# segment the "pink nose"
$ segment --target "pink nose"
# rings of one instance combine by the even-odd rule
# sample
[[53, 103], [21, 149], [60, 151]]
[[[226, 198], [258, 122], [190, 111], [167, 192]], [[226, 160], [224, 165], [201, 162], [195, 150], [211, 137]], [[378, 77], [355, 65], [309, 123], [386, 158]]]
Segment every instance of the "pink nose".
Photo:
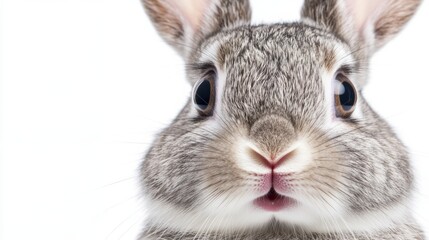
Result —
[[274, 170], [274, 169], [290, 159], [296, 154], [295, 150], [291, 150], [281, 154], [269, 154], [269, 156], [264, 155], [258, 152], [253, 149], [249, 149], [249, 150], [253, 160], [254, 159], [258, 161], [263, 165], [268, 167]]

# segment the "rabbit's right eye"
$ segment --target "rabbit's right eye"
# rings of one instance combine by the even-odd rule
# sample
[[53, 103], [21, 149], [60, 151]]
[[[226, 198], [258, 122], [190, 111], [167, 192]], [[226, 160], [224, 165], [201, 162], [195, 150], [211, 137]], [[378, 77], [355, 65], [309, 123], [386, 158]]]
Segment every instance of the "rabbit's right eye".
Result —
[[198, 81], [195, 85], [193, 91], [193, 102], [195, 107], [198, 111], [200, 115], [204, 116], [208, 116], [212, 115], [214, 107], [215, 101], [215, 87], [214, 78], [209, 76]]

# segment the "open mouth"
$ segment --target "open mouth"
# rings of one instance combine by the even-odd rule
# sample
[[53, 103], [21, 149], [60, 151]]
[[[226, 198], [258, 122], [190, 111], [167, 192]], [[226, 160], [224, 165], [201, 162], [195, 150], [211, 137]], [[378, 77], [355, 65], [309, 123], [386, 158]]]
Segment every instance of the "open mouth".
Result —
[[275, 212], [289, 207], [295, 204], [297, 202], [293, 199], [282, 195], [276, 192], [274, 188], [271, 188], [269, 192], [265, 195], [254, 200], [254, 204], [259, 207], [267, 211]]

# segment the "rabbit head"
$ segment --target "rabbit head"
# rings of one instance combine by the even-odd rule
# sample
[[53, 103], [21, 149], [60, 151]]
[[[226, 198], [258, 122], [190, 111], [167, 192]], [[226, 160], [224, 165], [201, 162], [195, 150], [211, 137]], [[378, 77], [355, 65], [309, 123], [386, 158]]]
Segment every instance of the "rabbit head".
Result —
[[394, 226], [397, 222], [409, 220], [408, 201], [412, 192], [413, 176], [406, 149], [385, 121], [371, 109], [361, 92], [368, 78], [368, 65], [370, 57], [400, 31], [418, 8], [421, 0], [305, 0], [302, 12], [302, 20], [298, 22], [263, 25], [251, 25], [251, 8], [248, 0], [142, 0], [146, 11], [162, 38], [182, 56], [186, 65], [187, 79], [193, 86], [189, 101], [172, 124], [159, 134], [146, 156], [141, 169], [144, 194], [148, 204], [150, 225], [168, 228], [183, 232], [234, 231], [262, 227], [275, 223], [279, 226], [300, 228], [313, 232], [368, 231]]

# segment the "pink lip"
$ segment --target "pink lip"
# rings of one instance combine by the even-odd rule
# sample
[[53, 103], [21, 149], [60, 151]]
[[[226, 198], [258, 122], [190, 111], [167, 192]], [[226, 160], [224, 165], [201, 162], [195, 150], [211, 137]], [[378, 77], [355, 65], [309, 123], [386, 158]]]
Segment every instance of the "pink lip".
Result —
[[297, 202], [293, 199], [279, 194], [273, 189], [275, 188], [271, 188], [269, 192], [265, 195], [254, 200], [254, 204], [259, 207], [267, 211], [274, 212], [276, 212], [286, 208], [290, 207], [296, 203]]

